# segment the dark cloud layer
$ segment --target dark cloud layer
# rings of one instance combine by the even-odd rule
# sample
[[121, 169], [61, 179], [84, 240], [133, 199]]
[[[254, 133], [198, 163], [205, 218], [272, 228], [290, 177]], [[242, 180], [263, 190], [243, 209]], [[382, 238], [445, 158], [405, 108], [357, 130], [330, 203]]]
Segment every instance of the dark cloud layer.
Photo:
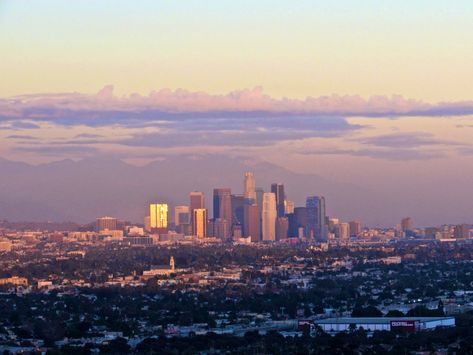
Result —
[[104, 126], [115, 125], [138, 126], [155, 121], [168, 121], [177, 122], [202, 118], [213, 120], [213, 125], [218, 125], [220, 120], [243, 120], [258, 117], [344, 117], [349, 116], [384, 117], [417, 116], [456, 116], [473, 114], [473, 101], [430, 103], [409, 99], [394, 95], [390, 97], [382, 96], [375, 96], [365, 99], [357, 95], [309, 97], [305, 99], [277, 99], [263, 93], [262, 89], [258, 87], [253, 89], [236, 91], [223, 95], [214, 95], [202, 92], [191, 92], [180, 89], [174, 91], [167, 89], [152, 92], [147, 96], [136, 94], [124, 97], [113, 96], [113, 86], [107, 86], [95, 95], [71, 93], [25, 95], [9, 98], [0, 99], [0, 120], [6, 121], [17, 120], [31, 120], [52, 122], [63, 125], [73, 125], [84, 124], [90, 126]]
[[141, 122], [144, 128], [152, 128], [159, 131], [151, 132], [141, 131], [135, 127], [125, 127], [131, 137], [121, 138], [106, 137], [98, 134], [79, 134], [71, 139], [49, 141], [50, 145], [91, 145], [105, 143], [111, 143], [133, 147], [163, 147], [196, 146], [200, 145], [211, 146], [266, 146], [282, 141], [318, 137], [336, 137], [359, 129], [363, 126], [348, 123], [346, 119], [339, 117], [307, 117], [303, 116], [281, 117], [247, 117], [241, 118], [225, 117], [213, 118], [200, 115], [194, 119], [182, 118], [164, 121]]
[[305, 155], [338, 155], [360, 157], [364, 157], [394, 161], [428, 160], [443, 157], [444, 153], [440, 151], [422, 151], [418, 149], [408, 149], [404, 148], [390, 149], [339, 149], [335, 148], [330, 150], [324, 149], [315, 149], [299, 150], [297, 153]]
[[[16, 131], [26, 129], [39, 129], [40, 127], [38, 124], [34, 123], [29, 120], [26, 120], [22, 118], [18, 118], [20, 119], [10, 120], [6, 120], [7, 124], [0, 127], [0, 130], [14, 130]], [[0, 121], [2, 121], [1, 115], [0, 117]]]
[[7, 139], [22, 140], [36, 140], [39, 138], [29, 135], [11, 135], [6, 137]]
[[13, 150], [19, 152], [35, 153], [46, 156], [63, 157], [70, 157], [68, 156], [80, 157], [87, 156], [97, 152], [98, 151], [96, 148], [88, 146], [61, 145], [55, 145], [46, 144], [42, 145], [34, 145], [14, 147]]
[[435, 138], [431, 134], [427, 133], [419, 132], [413, 132], [411, 133], [399, 133], [372, 137], [361, 139], [360, 142], [364, 144], [369, 145], [380, 147], [395, 148], [414, 148], [423, 146], [446, 145], [459, 145], [459, 143], [453, 141]]
[[217, 146], [226, 145], [249, 146], [265, 146], [279, 141], [319, 137], [326, 137], [337, 136], [361, 128], [361, 126], [349, 124], [345, 119], [337, 117], [328, 118], [324, 117], [249, 117], [244, 119], [222, 118], [218, 119], [198, 118], [191, 120], [181, 120], [169, 122], [163, 125], [164, 129], [160, 132], [139, 134], [130, 139], [120, 141], [116, 143], [132, 146], [170, 147], [175, 146], [211, 145]]
[[[82, 156], [99, 151], [101, 143], [119, 145], [126, 149], [143, 147], [168, 148], [200, 146], [213, 147], [259, 147], [270, 146], [280, 142], [323, 137], [327, 138], [342, 137], [354, 143], [355, 148], [347, 150], [318, 151], [318, 154], [339, 154], [396, 160], [430, 159], [444, 155], [436, 146], [457, 146], [458, 150], [463, 145], [447, 140], [439, 139], [422, 132], [400, 133], [364, 138], [351, 138], [349, 134], [366, 127], [349, 122], [345, 117], [354, 115], [372, 117], [433, 116], [473, 114], [473, 102], [461, 102], [430, 104], [397, 96], [388, 97], [376, 96], [366, 99], [356, 96], [332, 96], [302, 99], [276, 99], [264, 94], [260, 88], [238, 91], [223, 95], [213, 95], [182, 90], [171, 91], [166, 89], [143, 96], [135, 94], [125, 97], [113, 96], [113, 87], [108, 86], [95, 95], [70, 93], [26, 95], [0, 100], [0, 121], [2, 129], [19, 130], [37, 129], [45, 124], [67, 128], [87, 127], [88, 132], [78, 130], [76, 136], [47, 140], [36, 140], [29, 134], [9, 135], [9, 139], [15, 142], [17, 152], [33, 152], [44, 155], [77, 155]], [[114, 136], [114, 128], [120, 128], [120, 135]], [[467, 146], [460, 154], [468, 154]], [[100, 134], [92, 132], [101, 129]]]

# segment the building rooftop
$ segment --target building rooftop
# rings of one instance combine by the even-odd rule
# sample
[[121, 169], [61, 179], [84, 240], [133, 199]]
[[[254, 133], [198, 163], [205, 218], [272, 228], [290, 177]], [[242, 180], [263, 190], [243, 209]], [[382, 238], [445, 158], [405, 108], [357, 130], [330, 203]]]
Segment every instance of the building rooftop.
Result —
[[339, 318], [331, 318], [319, 320], [316, 320], [315, 323], [320, 324], [344, 324], [348, 323], [383, 324], [393, 321], [433, 321], [450, 319], [455, 317], [341, 317]]

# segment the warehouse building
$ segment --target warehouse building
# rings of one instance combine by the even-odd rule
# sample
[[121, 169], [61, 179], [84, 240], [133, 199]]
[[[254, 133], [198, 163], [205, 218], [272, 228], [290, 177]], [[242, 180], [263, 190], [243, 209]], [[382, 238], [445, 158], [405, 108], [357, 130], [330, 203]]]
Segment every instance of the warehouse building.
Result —
[[451, 326], [455, 326], [455, 317], [361, 317], [357, 318], [351, 317], [346, 317], [342, 318], [332, 318], [314, 321], [316, 326], [320, 326], [325, 332], [333, 334], [340, 332], [353, 330], [362, 328], [368, 332], [379, 331], [390, 331], [415, 332], [420, 330], [433, 329], [440, 326], [444, 327]]

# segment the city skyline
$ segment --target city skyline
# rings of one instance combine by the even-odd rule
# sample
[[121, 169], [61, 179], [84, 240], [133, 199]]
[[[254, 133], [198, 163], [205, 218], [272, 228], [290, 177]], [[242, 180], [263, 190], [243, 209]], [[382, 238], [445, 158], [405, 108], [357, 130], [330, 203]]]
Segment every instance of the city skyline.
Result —
[[0, 0], [0, 352], [8, 354], [473, 354], [473, 2], [469, 0], [364, 1], [212, 0], [163, 1], [149, 0]]
[[[76, 161], [80, 175], [63, 177], [72, 183], [61, 194], [70, 196], [82, 181], [96, 194], [85, 201], [85, 192], [75, 200], [78, 205], [114, 203], [113, 197], [103, 196], [88, 175], [90, 168], [105, 176], [112, 170], [121, 174], [127, 170], [146, 171], [164, 161], [167, 169], [179, 175], [192, 159], [201, 159], [202, 167], [187, 170], [193, 175], [208, 171], [215, 155], [241, 164], [240, 171], [256, 165], [287, 170], [287, 174], [305, 175], [304, 185], [288, 186], [300, 205], [305, 189], [330, 197], [332, 213], [343, 216], [358, 213], [357, 217], [377, 226], [390, 225], [404, 215], [413, 215], [422, 224], [469, 221], [473, 204], [470, 187], [473, 182], [473, 118], [471, 48], [473, 28], [470, 19], [473, 9], [468, 1], [458, 1], [454, 7], [440, 1], [411, 3], [379, 2], [359, 5], [346, 0], [333, 5], [303, 1], [292, 7], [283, 1], [257, 3], [218, 1], [203, 5], [193, 1], [184, 4], [143, 1], [139, 6], [128, 1], [79, 2], [66, 6], [58, 0], [44, 0], [39, 4], [5, 0], [0, 6], [0, 70], [4, 75], [0, 84], [0, 168], [6, 173], [0, 177], [0, 212], [8, 219], [82, 220], [91, 217], [80, 211], [75, 218], [59, 201], [52, 201], [42, 192], [32, 191], [32, 213], [19, 212], [20, 194], [46, 174], [68, 174], [69, 160]], [[132, 167], [92, 163], [90, 159], [123, 161]], [[123, 206], [117, 207], [125, 217], [136, 218], [137, 199], [131, 200], [132, 210], [125, 214]], [[218, 172], [221, 182], [233, 180], [228, 168]], [[143, 194], [139, 185], [130, 183], [128, 194]], [[166, 197], [176, 203], [185, 202], [179, 193]], [[126, 183], [109, 183], [115, 194]], [[158, 196], [169, 193], [156, 186]], [[309, 181], [329, 181], [318, 186]], [[31, 26], [20, 26], [27, 18]], [[360, 197], [365, 205], [358, 209]]]
[[[270, 183], [270, 192], [265, 192], [263, 187], [257, 187], [254, 172], [245, 172], [243, 178], [243, 194], [232, 194], [231, 188], [213, 188], [212, 219], [209, 208], [205, 208], [205, 193], [201, 191], [190, 191], [188, 205], [175, 205], [173, 214], [167, 203], [149, 204], [149, 216], [144, 215], [144, 228], [133, 226], [133, 222], [120, 221], [121, 229], [117, 228], [119, 224], [117, 217], [104, 216], [96, 218], [96, 231], [105, 234], [119, 232], [123, 234], [123, 228], [130, 231], [138, 228], [140, 235], [144, 237], [147, 232], [150, 237], [163, 235], [167, 238], [192, 237], [200, 239], [215, 238], [222, 242], [241, 241], [245, 243], [297, 241], [322, 242], [346, 242], [352, 238], [375, 238], [382, 234], [391, 238], [416, 238], [420, 236], [445, 240], [468, 239], [472, 230], [472, 224], [466, 223], [455, 224], [447, 223], [425, 226], [415, 225], [413, 217], [404, 217], [394, 225], [382, 228], [363, 224], [360, 220], [349, 218], [345, 221], [338, 216], [327, 214], [325, 196], [308, 195], [305, 200], [305, 206], [298, 206], [284, 193], [284, 183]], [[247, 197], [249, 191], [260, 191], [261, 197], [255, 199]], [[286, 207], [290, 204], [291, 208], [286, 208], [280, 213], [280, 204]], [[134, 232], [128, 232], [132, 237]], [[278, 198], [283, 199], [279, 204]]]
[[[189, 209], [189, 218], [192, 220], [191, 205], [197, 208], [207, 208], [209, 215], [213, 215], [212, 191], [219, 190], [203, 176], [201, 180], [191, 176], [190, 180], [183, 176], [168, 178], [151, 174], [148, 169], [139, 174], [137, 168], [123, 163], [120, 165], [131, 169], [123, 174], [125, 180], [110, 179], [99, 172], [90, 175], [90, 179], [99, 184], [101, 190], [100, 201], [93, 206], [89, 205], [90, 198], [95, 198], [94, 191], [89, 189], [90, 185], [82, 179], [72, 197], [64, 198], [74, 177], [63, 178], [57, 169], [62, 166], [72, 167], [78, 164], [76, 168], [83, 170], [84, 164], [65, 161], [50, 165], [41, 166], [43, 172], [49, 172], [41, 177], [43, 195], [47, 195], [50, 202], [39, 210], [35, 209], [36, 198], [33, 191], [28, 193], [28, 198], [34, 197], [28, 205], [22, 205], [23, 212], [16, 219], [4, 213], [10, 208], [16, 206], [7, 200], [0, 200], [4, 212], [3, 217], [13, 222], [44, 222], [48, 220], [55, 222], [65, 222], [88, 223], [99, 215], [116, 215], [122, 220], [128, 220], [134, 223], [142, 223], [144, 213], [148, 208], [146, 203], [153, 203], [160, 200], [171, 208], [180, 206]], [[261, 179], [261, 184], [256, 185], [255, 192], [257, 196], [255, 203], [261, 208], [263, 192], [270, 192], [276, 185], [283, 189], [288, 186], [289, 198], [285, 198], [282, 206], [289, 211], [305, 206], [307, 195], [312, 192], [329, 197], [330, 203], [326, 214], [348, 220], [363, 220], [368, 226], [377, 228], [381, 227], [388, 228], [394, 226], [407, 215], [413, 216], [417, 227], [426, 227], [435, 225], [468, 223], [471, 219], [468, 210], [463, 215], [453, 210], [450, 218], [445, 215], [441, 218], [426, 218], [418, 208], [401, 208], [394, 214], [391, 206], [383, 206], [389, 219], [379, 220], [373, 212], [381, 212], [367, 209], [363, 212], [363, 207], [372, 205], [377, 210], [377, 205], [371, 202], [380, 201], [386, 196], [371, 196], [359, 194], [351, 195], [352, 185], [339, 185], [334, 191], [330, 183], [318, 178], [315, 183], [304, 185], [313, 178], [309, 175], [287, 175], [287, 171], [277, 171], [283, 175], [267, 174], [274, 171], [265, 165], [258, 175]], [[241, 206], [251, 204], [254, 200], [245, 198], [245, 187], [241, 178], [243, 171], [234, 170], [229, 180], [218, 178], [217, 186], [227, 185], [234, 187], [222, 189], [237, 192], [231, 195], [231, 203], [237, 198]], [[48, 217], [27, 217], [32, 213], [49, 213], [48, 208], [61, 201], [67, 202], [60, 213], [56, 212]], [[112, 160], [89, 160], [86, 166], [90, 163], [105, 165], [110, 173], [116, 161]], [[363, 201], [363, 205], [357, 204], [355, 209], [347, 208], [346, 200], [340, 200], [340, 195], [346, 199], [356, 196], [355, 201]], [[139, 189], [134, 188], [134, 195], [130, 196], [127, 189], [122, 188], [128, 184], [136, 186], [139, 180], [143, 186]], [[30, 167], [13, 163], [12, 166], [24, 175]], [[155, 187], [153, 176], [159, 177], [162, 194]], [[16, 188], [10, 192], [19, 198], [22, 193]], [[150, 176], [149, 184], [140, 175], [145, 174]], [[282, 181], [278, 176], [285, 176], [284, 184], [271, 182]], [[205, 204], [205, 195], [210, 196], [210, 203]], [[190, 194], [186, 191], [190, 191], [191, 203], [185, 206]], [[238, 212], [239, 219], [243, 217], [244, 210]], [[205, 187], [202, 191], [196, 191], [196, 186]], [[216, 167], [216, 171], [223, 165], [223, 161], [219, 160], [220, 164]], [[114, 186], [115, 181], [123, 187], [119, 189]], [[45, 185], [46, 180], [51, 180], [51, 186]], [[231, 165], [236, 162], [231, 160], [224, 163]], [[3, 170], [3, 176], [8, 176], [7, 170]], [[137, 177], [137, 181], [130, 179], [132, 175]], [[52, 171], [43, 167], [55, 167]], [[21, 183], [25, 180], [24, 176], [19, 179]], [[195, 163], [199, 166], [200, 161], [196, 159]], [[70, 172], [76, 176], [75, 169]], [[231, 212], [235, 218], [235, 211]], [[254, 173], [252, 179], [254, 185]], [[30, 174], [26, 174], [27, 180]], [[81, 187], [86, 188], [82, 192]]]

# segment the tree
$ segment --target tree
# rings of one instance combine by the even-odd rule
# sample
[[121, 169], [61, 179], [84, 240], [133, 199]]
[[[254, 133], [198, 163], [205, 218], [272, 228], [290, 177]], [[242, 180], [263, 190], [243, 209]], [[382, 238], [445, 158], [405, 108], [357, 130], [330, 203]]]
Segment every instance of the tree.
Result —
[[369, 306], [365, 307], [358, 307], [352, 310], [352, 317], [382, 317], [383, 314], [380, 310], [373, 306]]
[[443, 311], [443, 310], [436, 309], [432, 310], [427, 308], [426, 306], [420, 305], [408, 311], [407, 314], [408, 317], [432, 317], [443, 316], [445, 315]]
[[101, 353], [110, 354], [127, 354], [129, 353], [131, 348], [128, 344], [126, 339], [119, 337], [117, 337], [111, 341], [107, 344], [103, 345], [99, 348]]
[[405, 317], [405, 315], [402, 311], [396, 310], [391, 310], [384, 316], [387, 317]]

